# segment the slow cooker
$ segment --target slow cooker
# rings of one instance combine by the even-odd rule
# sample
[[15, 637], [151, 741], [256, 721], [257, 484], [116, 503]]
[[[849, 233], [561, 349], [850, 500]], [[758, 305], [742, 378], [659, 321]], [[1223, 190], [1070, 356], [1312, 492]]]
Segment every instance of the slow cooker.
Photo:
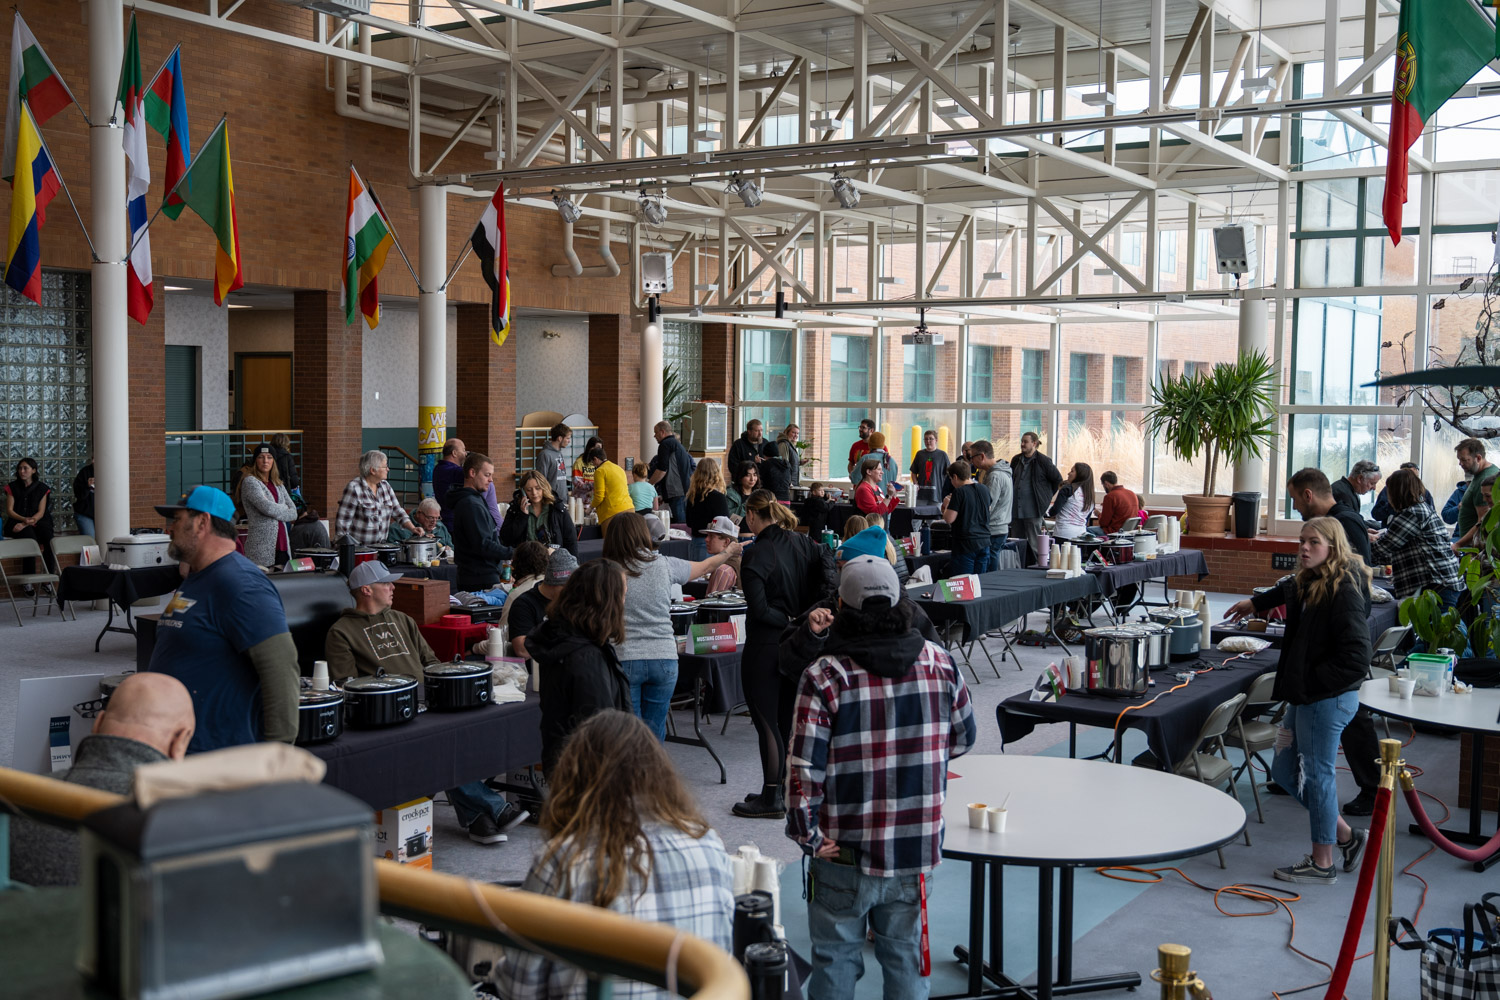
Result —
[[298, 719], [298, 732], [295, 743], [302, 746], [326, 742], [341, 736], [344, 725], [344, 695], [337, 691], [329, 690], [321, 691], [305, 690], [300, 693]]
[[1101, 554], [1107, 563], [1115, 565], [1124, 565], [1133, 562], [1135, 555], [1134, 537], [1129, 534], [1120, 533], [1110, 537], [1108, 541], [1101, 549]]
[[374, 551], [376, 557], [385, 567], [390, 568], [397, 564], [402, 553], [402, 546], [396, 543], [380, 542], [368, 547]]
[[1083, 634], [1088, 673], [1086, 687], [1092, 693], [1117, 697], [1132, 697], [1146, 693], [1149, 683], [1148, 647], [1146, 633], [1136, 626], [1128, 624], [1087, 629]]
[[343, 684], [345, 724], [355, 729], [376, 728], [410, 722], [417, 716], [417, 679], [405, 675], [380, 673], [376, 675], [351, 678]]
[[1198, 657], [1201, 648], [1202, 632], [1202, 623], [1197, 613], [1190, 608], [1168, 607], [1154, 610], [1150, 614], [1151, 620], [1168, 627], [1173, 631], [1169, 647], [1171, 661], [1191, 660]]
[[670, 608], [671, 621], [674, 635], [681, 636], [689, 634], [691, 626], [696, 623], [698, 615], [698, 603], [671, 603]]
[[1158, 552], [1159, 544], [1156, 533], [1148, 531], [1136, 531], [1134, 532], [1122, 532], [1116, 538], [1123, 540], [1128, 537], [1133, 543], [1135, 557], [1142, 557], [1154, 555]]
[[312, 558], [314, 568], [320, 571], [332, 569], [337, 565], [338, 557], [338, 552], [330, 548], [307, 548], [294, 550], [293, 554], [294, 558]]
[[424, 682], [426, 701], [429, 709], [442, 711], [463, 710], [484, 707], [492, 703], [493, 685], [493, 668], [487, 663], [460, 662], [434, 664], [424, 667]]
[[440, 545], [436, 539], [429, 537], [414, 537], [404, 540], [401, 544], [402, 561], [424, 567], [440, 557]]
[[707, 624], [730, 623], [735, 616], [748, 614], [748, 604], [741, 598], [728, 595], [716, 597], [710, 597], [696, 603], [698, 621]]

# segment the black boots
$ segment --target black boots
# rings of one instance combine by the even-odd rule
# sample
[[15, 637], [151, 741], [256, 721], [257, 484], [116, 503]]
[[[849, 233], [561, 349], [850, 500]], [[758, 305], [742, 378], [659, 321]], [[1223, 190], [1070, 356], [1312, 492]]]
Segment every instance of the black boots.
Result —
[[758, 795], [750, 795], [747, 799], [732, 806], [732, 811], [735, 815], [747, 818], [764, 818], [779, 819], [785, 816], [785, 807], [783, 791], [779, 784], [766, 784]]

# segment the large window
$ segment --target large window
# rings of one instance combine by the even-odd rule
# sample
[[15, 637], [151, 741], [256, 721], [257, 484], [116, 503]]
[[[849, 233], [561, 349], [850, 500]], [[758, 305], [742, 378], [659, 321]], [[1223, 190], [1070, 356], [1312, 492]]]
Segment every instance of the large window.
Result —
[[[1039, 350], [1023, 350], [1022, 355], [1021, 402], [1041, 402], [1045, 397], [1045, 360], [1046, 352]], [[1020, 433], [1043, 433], [1041, 410], [1032, 409], [1021, 410]]]
[[[1112, 360], [1111, 383], [1111, 402], [1117, 404], [1129, 402], [1129, 379], [1132, 358], [1116, 356]], [[1117, 410], [1111, 413], [1112, 428], [1117, 431], [1123, 426], [1125, 415], [1123, 411]]]
[[936, 377], [934, 344], [929, 343], [920, 345], [904, 344], [904, 363], [903, 368], [904, 400], [910, 402], [929, 402], [935, 399], [935, 387]]
[[[852, 401], [870, 400], [870, 338], [865, 336], [833, 335], [831, 339], [830, 362], [830, 401]], [[869, 417], [868, 407], [854, 408], [834, 408], [829, 411], [830, 427], [828, 448], [831, 466], [836, 463], [836, 456], [847, 457], [848, 450], [857, 438], [860, 421]]]
[[740, 425], [752, 419], [761, 419], [768, 428], [781, 428], [792, 421], [790, 405], [772, 406], [757, 406], [752, 402], [759, 400], [789, 401], [791, 397], [792, 332], [785, 330], [745, 330], [742, 335], [742, 383], [741, 397], [748, 405], [740, 406]]
[[[968, 384], [968, 401], [978, 403], [994, 401], [994, 347], [987, 345], [971, 345], [969, 349]], [[992, 432], [992, 423], [989, 410], [970, 411], [964, 435], [969, 440], [990, 440]]]
[[1177, 271], [1178, 245], [1178, 231], [1164, 230], [1158, 233], [1158, 269], [1162, 275], [1175, 275]]
[[[1069, 371], [1068, 402], [1073, 403], [1083, 403], [1088, 401], [1088, 374], [1090, 355], [1073, 352], [1069, 357]], [[1083, 428], [1085, 420], [1085, 412], [1080, 410], [1072, 410], [1070, 414], [1069, 431]]]

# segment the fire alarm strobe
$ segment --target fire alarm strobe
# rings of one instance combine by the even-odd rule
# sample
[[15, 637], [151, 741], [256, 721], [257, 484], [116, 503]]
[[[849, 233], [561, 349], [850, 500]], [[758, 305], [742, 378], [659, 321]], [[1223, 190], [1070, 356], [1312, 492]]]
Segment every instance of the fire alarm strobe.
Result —
[[642, 294], [655, 295], [673, 292], [673, 271], [670, 254], [654, 252], [640, 254], [640, 277]]

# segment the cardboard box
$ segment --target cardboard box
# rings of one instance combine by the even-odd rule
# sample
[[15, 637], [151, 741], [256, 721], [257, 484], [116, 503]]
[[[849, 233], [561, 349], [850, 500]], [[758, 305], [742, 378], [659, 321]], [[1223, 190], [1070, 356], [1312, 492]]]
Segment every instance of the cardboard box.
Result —
[[375, 811], [375, 856], [420, 868], [432, 869], [433, 805], [431, 799], [423, 798], [388, 809]]
[[420, 625], [432, 625], [451, 610], [449, 602], [450, 590], [448, 582], [444, 580], [430, 580], [404, 577], [394, 583], [393, 608], [413, 618]]

